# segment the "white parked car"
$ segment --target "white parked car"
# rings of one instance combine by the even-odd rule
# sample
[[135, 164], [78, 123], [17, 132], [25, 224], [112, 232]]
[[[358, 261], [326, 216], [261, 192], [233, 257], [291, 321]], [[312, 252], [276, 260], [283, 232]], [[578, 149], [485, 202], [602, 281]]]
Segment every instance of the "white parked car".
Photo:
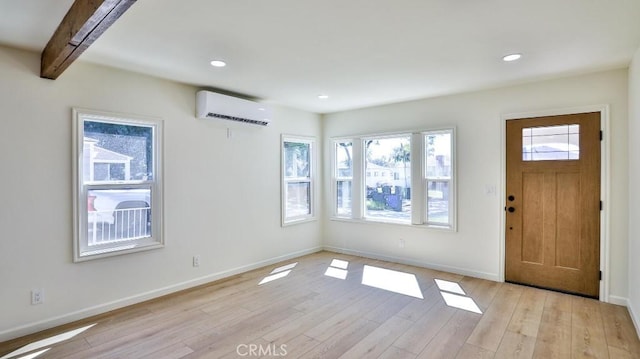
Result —
[[106, 241], [119, 241], [147, 237], [151, 236], [150, 215], [150, 191], [146, 189], [108, 189], [106, 190], [91, 190], [88, 196], [88, 227], [90, 238], [92, 237], [94, 244], [102, 243]]

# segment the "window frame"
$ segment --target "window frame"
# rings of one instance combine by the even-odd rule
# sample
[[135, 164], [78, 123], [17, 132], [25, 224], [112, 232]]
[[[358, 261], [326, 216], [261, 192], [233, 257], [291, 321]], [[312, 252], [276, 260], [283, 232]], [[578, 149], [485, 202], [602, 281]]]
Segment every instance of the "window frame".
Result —
[[[332, 183], [331, 189], [332, 195], [332, 216], [339, 218], [352, 218], [354, 209], [353, 206], [354, 195], [353, 197], [354, 186], [355, 160], [353, 155], [354, 147], [354, 140], [351, 138], [334, 138], [332, 141], [332, 159], [331, 163]], [[338, 173], [337, 155], [338, 147], [337, 147], [339, 143], [345, 143], [347, 142], [351, 143], [351, 176], [340, 176]], [[350, 200], [351, 204], [351, 215], [343, 214], [338, 213], [337, 201], [338, 199], [338, 182], [344, 182], [348, 180], [351, 184], [351, 196]]]
[[[424, 212], [424, 216], [423, 220], [426, 225], [433, 228], [442, 228], [456, 231], [457, 220], [456, 197], [457, 199], [456, 181], [457, 177], [456, 168], [456, 141], [455, 128], [448, 128], [444, 129], [432, 130], [422, 132], [422, 143], [423, 141], [422, 153], [424, 157], [422, 160], [424, 168], [422, 170], [422, 178], [423, 198], [425, 199]], [[445, 132], [451, 135], [451, 144], [450, 151], [451, 155], [450, 162], [450, 174], [449, 178], [433, 177], [428, 176], [428, 169], [426, 165], [427, 157], [428, 144], [426, 140], [427, 136], [433, 135], [444, 134]], [[429, 181], [448, 183], [450, 192], [449, 195], [448, 206], [449, 220], [447, 224], [440, 222], [433, 222], [429, 221], [428, 208], [428, 185]]]
[[[74, 224], [73, 247], [73, 262], [79, 262], [160, 248], [164, 248], [163, 187], [162, 155], [163, 151], [163, 121], [159, 119], [78, 108], [72, 108], [72, 120], [73, 141], [72, 145], [73, 201], [73, 220]], [[146, 127], [151, 129], [152, 139], [151, 154], [152, 178], [141, 180], [85, 181], [83, 172], [84, 164], [84, 122], [96, 122]], [[96, 190], [122, 190], [145, 189], [150, 190], [151, 236], [142, 238], [104, 244], [94, 248], [90, 248], [89, 241], [88, 201], [89, 191]]]
[[[428, 129], [382, 132], [384, 133], [363, 134], [331, 137], [329, 140], [332, 145], [331, 174], [332, 197], [333, 202], [329, 215], [331, 220], [380, 224], [388, 224], [457, 232], [457, 175], [456, 128], [451, 126]], [[366, 180], [368, 176], [366, 166], [366, 148], [365, 141], [371, 139], [400, 137], [401, 136], [410, 136], [411, 163], [409, 169], [411, 188], [411, 221], [395, 220], [366, 217]], [[450, 190], [449, 205], [449, 223], [444, 225], [440, 222], [428, 222], [428, 215], [426, 167], [427, 134], [451, 133], [451, 177], [449, 181]], [[336, 210], [336, 203], [337, 190], [335, 174], [336, 163], [335, 148], [335, 142], [351, 140], [353, 144], [352, 212], [351, 216], [337, 215]]]
[[[281, 152], [281, 218], [281, 226], [283, 227], [316, 220], [316, 179], [317, 175], [316, 166], [317, 159], [316, 148], [316, 138], [310, 136], [282, 134], [280, 146]], [[309, 177], [295, 177], [287, 178], [286, 173], [286, 160], [285, 143], [303, 143], [309, 145]], [[309, 213], [304, 215], [295, 216], [291, 217], [287, 217], [287, 184], [293, 182], [300, 182], [309, 183]]]
[[[389, 139], [401, 137], [408, 137], [410, 154], [413, 152], [413, 148], [414, 136], [413, 131], [409, 131], [405, 132], [398, 132], [377, 134], [373, 135], [361, 136], [357, 139], [361, 142], [362, 160], [362, 165], [363, 171], [367, 171], [367, 163], [366, 142], [384, 139]], [[410, 212], [408, 220], [403, 219], [378, 218], [367, 215], [367, 205], [366, 194], [367, 188], [366, 179], [363, 179], [362, 189], [358, 195], [361, 196], [362, 200], [361, 218], [366, 221], [380, 223], [393, 223], [405, 225], [411, 225], [413, 221], [413, 207]], [[381, 171], [376, 171], [369, 169], [374, 173], [373, 178], [377, 178], [382, 176], [377, 176]], [[414, 178], [412, 171], [412, 167], [409, 167], [409, 175], [411, 179]]]

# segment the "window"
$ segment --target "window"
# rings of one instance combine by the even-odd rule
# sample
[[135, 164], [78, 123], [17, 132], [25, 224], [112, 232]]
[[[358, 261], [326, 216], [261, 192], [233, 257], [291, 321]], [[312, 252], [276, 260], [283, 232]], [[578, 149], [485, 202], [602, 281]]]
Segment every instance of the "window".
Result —
[[315, 171], [314, 138], [282, 136], [282, 218], [283, 225], [314, 219], [315, 215], [314, 206], [314, 183]]
[[163, 242], [161, 226], [162, 210], [162, 196], [160, 163], [162, 122], [154, 120], [124, 117], [84, 110], [74, 110], [74, 164], [75, 192], [74, 211], [75, 215], [74, 260], [79, 261], [119, 254], [162, 247]]
[[523, 161], [560, 160], [575, 160], [579, 159], [579, 142], [580, 128], [579, 124], [574, 124], [570, 125], [562, 125], [538, 127], [526, 128], [522, 128]]
[[[334, 203], [332, 216], [336, 218], [377, 222], [385, 222], [456, 230], [456, 220], [455, 129], [443, 129], [408, 133], [393, 133], [368, 136], [355, 136], [347, 140], [333, 139], [333, 193]], [[347, 176], [339, 170], [346, 168], [347, 158], [351, 163]]]
[[334, 162], [335, 206], [335, 215], [350, 217], [352, 212], [352, 194], [353, 172], [353, 144], [351, 140], [338, 140], [334, 142], [334, 149], [335, 157]]
[[[409, 193], [410, 184], [411, 134], [388, 137], [374, 137], [365, 139], [363, 143], [365, 150], [365, 169], [375, 170], [373, 178], [367, 178], [365, 192], [366, 196], [365, 209], [365, 217], [407, 222], [411, 222], [411, 201]], [[387, 180], [387, 177], [378, 175], [379, 173], [392, 172], [396, 170], [400, 173], [399, 180]]]
[[424, 135], [425, 151], [425, 167], [424, 182], [426, 186], [425, 192], [427, 201], [426, 220], [427, 224], [449, 227], [453, 227], [453, 194], [452, 190], [453, 170], [453, 134], [451, 130], [426, 132]]

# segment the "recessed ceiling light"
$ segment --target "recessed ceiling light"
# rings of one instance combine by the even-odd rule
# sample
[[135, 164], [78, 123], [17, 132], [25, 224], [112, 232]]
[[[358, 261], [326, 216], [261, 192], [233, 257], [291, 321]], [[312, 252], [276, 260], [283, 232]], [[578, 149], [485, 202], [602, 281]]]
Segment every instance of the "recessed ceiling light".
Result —
[[329, 97], [328, 95], [324, 94], [320, 94], [319, 96], [318, 94], [318, 99], [325, 100], [323, 99], [328, 99]]
[[225, 67], [227, 63], [221, 60], [213, 60], [209, 63], [213, 66], [216, 67]]
[[503, 61], [508, 62], [519, 60], [522, 56], [521, 54], [516, 53], [514, 54], [510, 54], [503, 57]]

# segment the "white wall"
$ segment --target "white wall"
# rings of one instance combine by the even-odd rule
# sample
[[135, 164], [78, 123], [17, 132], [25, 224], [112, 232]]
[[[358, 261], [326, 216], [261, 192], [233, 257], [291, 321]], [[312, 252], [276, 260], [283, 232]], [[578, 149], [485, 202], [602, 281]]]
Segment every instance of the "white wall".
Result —
[[637, 140], [640, 138], [640, 47], [634, 57], [629, 69], [629, 181], [629, 275], [629, 308], [639, 333], [640, 333], [640, 217], [640, 185], [640, 141]]
[[[266, 128], [233, 126], [233, 139], [226, 139], [226, 126], [218, 122], [194, 119], [196, 88], [141, 75], [83, 63], [75, 63], [56, 82], [39, 78], [39, 54], [0, 47], [0, 341], [50, 326], [194, 285], [277, 260], [317, 250], [321, 245], [321, 221], [280, 228], [280, 133], [286, 133], [321, 137], [321, 123], [318, 115], [281, 107], [275, 108], [273, 124]], [[74, 264], [72, 258], [71, 107], [77, 107], [158, 117], [165, 120], [165, 248], [157, 250]], [[31, 288], [45, 288], [45, 304], [30, 306]], [[201, 256], [201, 266], [193, 269], [191, 259], [196, 254]]]
[[[338, 250], [397, 260], [497, 280], [500, 276], [500, 222], [504, 204], [500, 202], [500, 195], [486, 195], [486, 186], [494, 186], [501, 191], [501, 144], [502, 116], [510, 113], [533, 112], [605, 104], [610, 104], [611, 144], [611, 290], [612, 300], [625, 302], [627, 295], [627, 243], [628, 219], [626, 215], [627, 199], [627, 69], [540, 82], [505, 88], [409, 102], [326, 115], [324, 119], [325, 149], [325, 181], [330, 182], [330, 137], [383, 132], [457, 126], [458, 232], [454, 233], [432, 229], [409, 228], [398, 225], [361, 223], [327, 220], [325, 230], [325, 246]], [[330, 210], [331, 194], [325, 192], [325, 206]], [[399, 237], [405, 240], [405, 248], [398, 248]]]

